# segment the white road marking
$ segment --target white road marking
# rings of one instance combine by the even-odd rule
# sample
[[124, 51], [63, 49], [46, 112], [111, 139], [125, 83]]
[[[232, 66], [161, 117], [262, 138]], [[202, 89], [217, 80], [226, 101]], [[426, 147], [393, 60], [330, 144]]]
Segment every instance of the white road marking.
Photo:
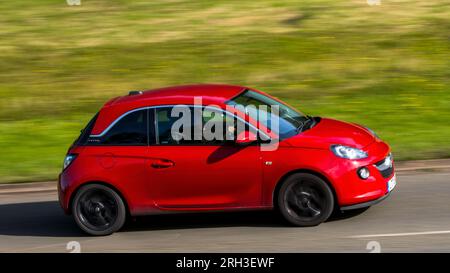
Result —
[[30, 252], [34, 250], [49, 248], [54, 248], [58, 246], [61, 246], [61, 250], [64, 251], [65, 251], [65, 246], [67, 243], [67, 242], [65, 243], [59, 243], [47, 245], [38, 246], [34, 247], [21, 248], [17, 249], [8, 249], [5, 251], [0, 251], [0, 253], [13, 253], [26, 252]]
[[399, 233], [376, 234], [368, 235], [359, 235], [346, 237], [349, 238], [365, 238], [384, 237], [388, 237], [407, 236], [412, 236], [427, 235], [446, 234], [450, 234], [450, 230], [447, 230], [443, 231], [435, 231], [419, 232]]
[[424, 170], [442, 169], [449, 169], [450, 167], [450, 165], [441, 165], [439, 166], [432, 166], [414, 167], [409, 167], [397, 168], [396, 171], [399, 172], [409, 171]]

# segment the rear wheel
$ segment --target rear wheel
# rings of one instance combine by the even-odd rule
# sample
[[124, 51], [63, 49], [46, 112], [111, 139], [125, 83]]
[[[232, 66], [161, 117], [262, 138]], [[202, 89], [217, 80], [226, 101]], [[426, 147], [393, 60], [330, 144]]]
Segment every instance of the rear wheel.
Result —
[[111, 234], [119, 230], [124, 225], [126, 218], [126, 210], [125, 205], [121, 197], [113, 190], [107, 186], [96, 184], [88, 184], [90, 185], [83, 186], [75, 195], [72, 207], [72, 211], [75, 221], [82, 230], [89, 234], [98, 236]]
[[333, 211], [334, 207], [334, 196], [328, 184], [322, 179], [314, 175], [306, 173], [300, 173], [289, 176], [283, 183], [278, 194], [278, 207], [281, 213], [287, 221], [297, 226], [315, 226], [327, 220]]

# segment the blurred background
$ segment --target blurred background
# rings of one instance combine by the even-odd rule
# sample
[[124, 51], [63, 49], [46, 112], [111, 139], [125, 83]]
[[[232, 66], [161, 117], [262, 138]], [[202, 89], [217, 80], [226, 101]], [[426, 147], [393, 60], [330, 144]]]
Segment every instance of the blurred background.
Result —
[[330, 117], [363, 124], [371, 128], [392, 145], [397, 160], [450, 157], [450, 4], [449, 0], [403, 1], [381, 0], [380, 5], [369, 5], [367, 0], [257, 0], [186, 0], [127, 1], [123, 0], [81, 0], [81, 5], [71, 6], [64, 0], [13, 0], [0, 3], [0, 183], [55, 180], [67, 149], [88, 121], [109, 98], [126, 94], [130, 90], [144, 90], [173, 85], [195, 83], [229, 83], [257, 88], [286, 101], [306, 114]]

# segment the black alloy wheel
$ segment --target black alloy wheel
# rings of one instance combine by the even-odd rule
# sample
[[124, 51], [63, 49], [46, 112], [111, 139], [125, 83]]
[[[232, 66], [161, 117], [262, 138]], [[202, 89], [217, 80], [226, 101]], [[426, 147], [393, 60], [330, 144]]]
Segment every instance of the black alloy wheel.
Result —
[[297, 226], [315, 226], [327, 220], [333, 211], [334, 207], [334, 196], [328, 184], [321, 178], [312, 174], [306, 173], [298, 173], [290, 176], [283, 182], [278, 195], [278, 208], [286, 220]]
[[76, 222], [81, 229], [91, 235], [108, 235], [119, 230], [124, 225], [126, 217], [126, 211], [124, 203], [121, 197], [113, 190], [107, 186], [96, 184], [91, 184], [84, 186], [77, 192], [72, 205], [72, 211]]

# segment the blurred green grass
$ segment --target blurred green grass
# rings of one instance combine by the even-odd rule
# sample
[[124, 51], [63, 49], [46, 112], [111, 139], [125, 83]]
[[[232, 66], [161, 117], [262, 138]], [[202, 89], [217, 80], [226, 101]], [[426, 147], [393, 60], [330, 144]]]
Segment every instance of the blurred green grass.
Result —
[[55, 179], [66, 151], [81, 129], [106, 100], [114, 96], [126, 94], [128, 90], [145, 89], [188, 83], [227, 83], [251, 86], [281, 98], [306, 113], [357, 122], [369, 126], [392, 145], [396, 158], [403, 160], [450, 157], [450, 84], [450, 3], [445, 0], [415, 1], [382, 1], [381, 6], [368, 6], [365, 0], [339, 1], [324, 0], [298, 1], [261, 0], [257, 1], [194, 1], [170, 0], [164, 1], [82, 0], [82, 6], [68, 6], [64, 0], [19, 0], [1, 2], [0, 12], [0, 182], [34, 181]]

